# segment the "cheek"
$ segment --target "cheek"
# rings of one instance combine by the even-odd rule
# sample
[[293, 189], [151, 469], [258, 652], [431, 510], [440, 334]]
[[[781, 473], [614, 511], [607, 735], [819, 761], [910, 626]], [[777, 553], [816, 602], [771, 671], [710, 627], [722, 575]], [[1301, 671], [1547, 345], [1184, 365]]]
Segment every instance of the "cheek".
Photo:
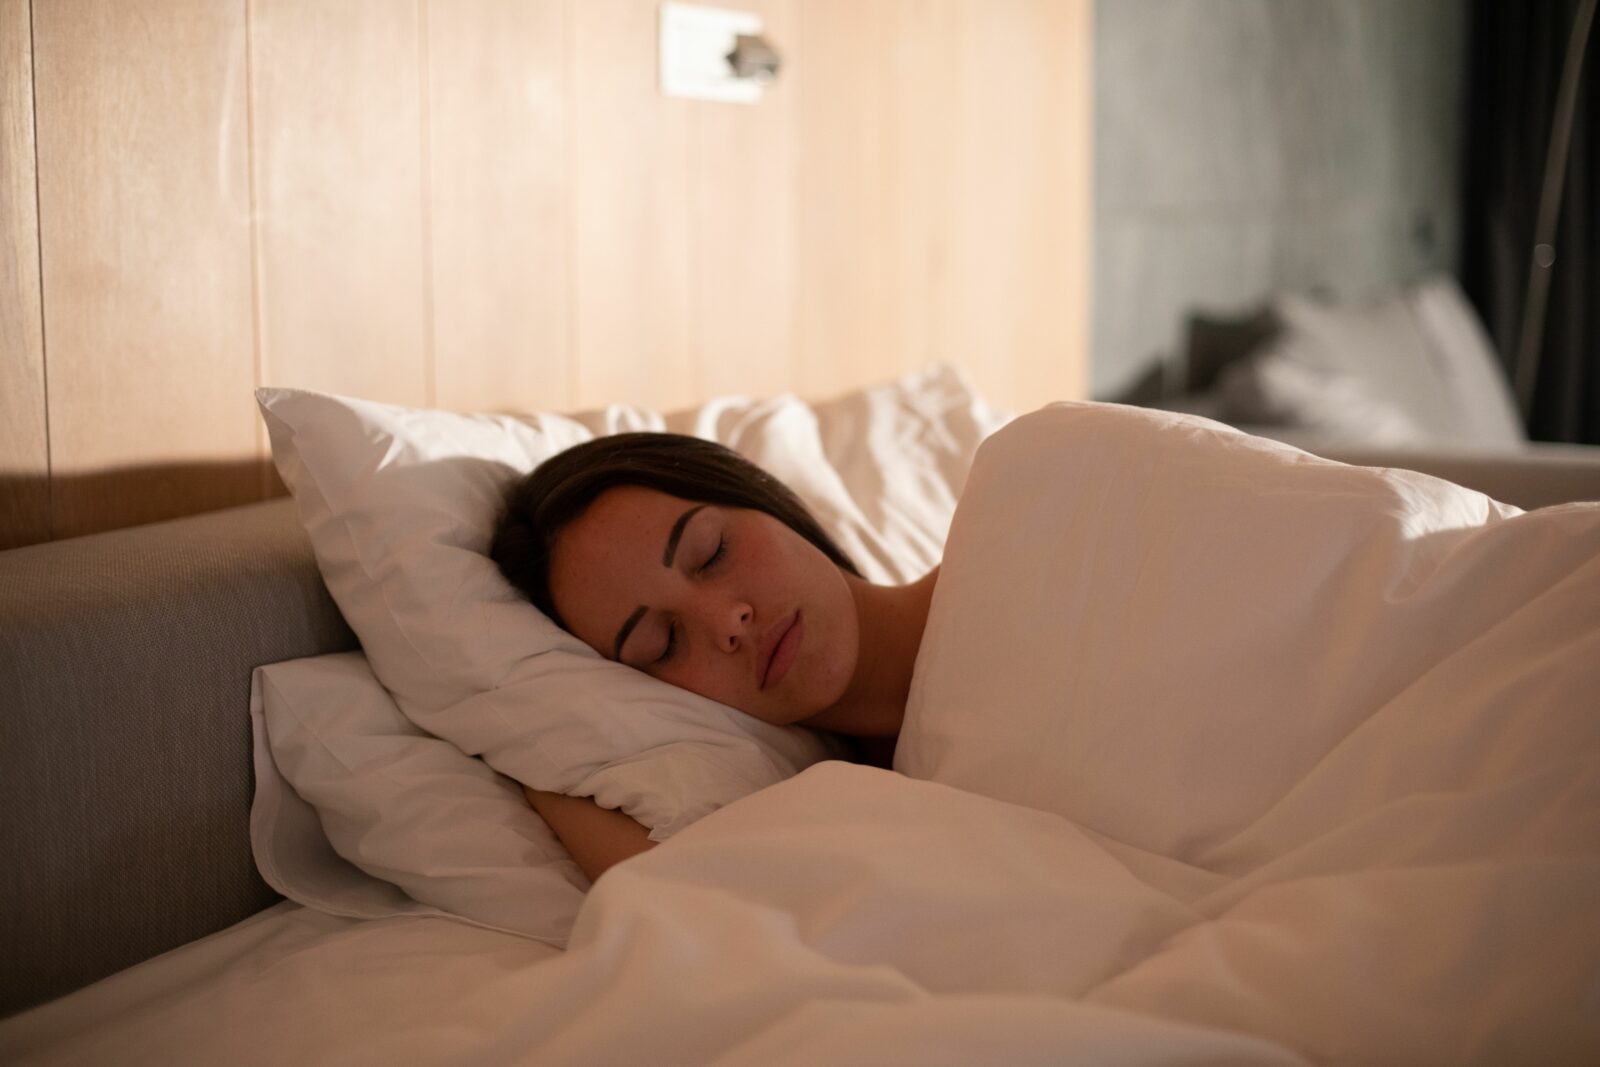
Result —
[[733, 661], [703, 654], [699, 655], [690, 654], [659, 671], [656, 676], [669, 684], [730, 706], [738, 707], [744, 694]]
[[759, 530], [753, 534], [747, 534], [744, 539], [742, 556], [738, 561], [739, 583], [749, 594], [754, 595], [764, 590], [781, 588], [791, 583], [796, 567], [793, 548], [771, 535], [771, 531]]
[[847, 585], [841, 577], [830, 584], [827, 602], [828, 623], [826, 639], [820, 650], [817, 683], [834, 701], [840, 696], [852, 677], [859, 653], [859, 630], [854, 604]]

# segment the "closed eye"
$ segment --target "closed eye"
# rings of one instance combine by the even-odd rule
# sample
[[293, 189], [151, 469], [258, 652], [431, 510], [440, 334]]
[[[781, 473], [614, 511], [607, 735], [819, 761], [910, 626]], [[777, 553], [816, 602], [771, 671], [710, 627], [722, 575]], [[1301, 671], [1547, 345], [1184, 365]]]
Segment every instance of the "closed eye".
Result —
[[652, 666], [658, 665], [668, 662], [675, 654], [677, 645], [678, 623], [674, 621], [669, 624], [667, 643], [662, 653], [652, 662]]
[[[667, 663], [673, 658], [677, 651], [679, 635], [679, 624], [675, 621], [669, 623], [666, 645], [661, 654], [650, 663], [652, 667]], [[718, 545], [711, 555], [696, 570], [696, 575], [702, 575], [713, 569], [726, 558], [728, 546], [727, 538], [719, 537]]]
[[698, 569], [698, 573], [704, 573], [711, 569], [725, 557], [728, 543], [725, 537], [720, 537], [717, 548]]

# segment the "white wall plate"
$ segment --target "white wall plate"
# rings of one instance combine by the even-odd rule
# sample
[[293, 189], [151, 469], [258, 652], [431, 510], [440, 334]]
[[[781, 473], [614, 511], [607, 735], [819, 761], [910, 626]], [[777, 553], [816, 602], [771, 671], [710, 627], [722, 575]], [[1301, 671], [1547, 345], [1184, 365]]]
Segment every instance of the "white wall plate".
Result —
[[756, 103], [761, 99], [763, 86], [754, 80], [735, 77], [726, 57], [733, 51], [738, 35], [759, 36], [764, 28], [761, 17], [757, 13], [672, 2], [666, 2], [660, 7], [660, 84], [663, 93], [668, 96], [741, 103]]

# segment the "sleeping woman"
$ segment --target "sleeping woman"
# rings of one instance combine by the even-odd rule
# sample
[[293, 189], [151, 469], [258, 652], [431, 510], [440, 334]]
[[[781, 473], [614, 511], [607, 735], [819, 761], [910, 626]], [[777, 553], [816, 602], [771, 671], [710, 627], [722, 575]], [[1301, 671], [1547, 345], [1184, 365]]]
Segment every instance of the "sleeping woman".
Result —
[[[1179, 1019], [1260, 1034], [1302, 1049], [1310, 1060], [1499, 1062], [1530, 1049], [1540, 1062], [1598, 1062], [1593, 1022], [1600, 987], [1600, 503], [1521, 511], [1450, 483], [1405, 471], [1345, 466], [1199, 419], [1101, 404], [1055, 404], [1009, 423], [983, 441], [961, 486], [936, 572], [901, 588], [868, 583], [786, 488], [730, 451], [692, 438], [628, 434], [587, 443], [550, 459], [511, 492], [491, 553], [513, 585], [599, 654], [774, 724], [807, 724], [891, 749], [896, 775], [837, 766], [806, 772], [636, 867], [648, 894], [652, 876], [715, 893], [746, 917], [739, 931], [780, 914], [817, 945], [845, 946], [850, 967], [879, 958], [864, 955], [963, 922], [991, 932], [963, 937], [984, 958], [979, 970], [1070, 991], [1092, 1011]], [[627, 814], [545, 791], [528, 798], [591, 878], [650, 847], [646, 829]], [[984, 970], [1015, 937], [1019, 972]], [[620, 908], [630, 898], [628, 879], [603, 882]]]
[[[556, 455], [511, 488], [490, 552], [505, 576], [551, 619], [605, 657], [775, 725], [803, 724], [854, 739], [867, 760], [887, 766], [900, 725], [938, 568], [908, 586], [870, 584], [786, 486], [727, 447], [696, 438], [659, 433], [629, 433], [596, 439]], [[646, 828], [622, 812], [601, 808], [591, 800], [529, 789], [527, 797], [592, 880], [617, 861], [651, 847]]]
[[[729, 450], [695, 439], [645, 433], [602, 438], [553, 457], [512, 490], [491, 553], [507, 577], [550, 617], [602, 655], [773, 724], [804, 724], [855, 739], [867, 757], [916, 778], [1044, 812], [1189, 871], [1243, 874], [1330, 848], [1346, 863], [1349, 835], [1412, 817], [1443, 795], [1485, 806], [1438, 825], [1472, 832], [1526, 781], [1546, 782], [1545, 819], [1595, 834], [1579, 797], [1600, 747], [1592, 696], [1600, 682], [1600, 504], [1574, 504], [1524, 513], [1466, 489], [1415, 473], [1337, 464], [1200, 419], [1104, 405], [1064, 403], [1016, 419], [981, 444], [964, 483], [938, 568], [910, 586], [868, 583], [787, 488]], [[644, 826], [590, 801], [534, 792], [529, 799], [591, 877], [649, 845]], [[1417, 831], [1432, 849], [1454, 840], [1437, 827]]]

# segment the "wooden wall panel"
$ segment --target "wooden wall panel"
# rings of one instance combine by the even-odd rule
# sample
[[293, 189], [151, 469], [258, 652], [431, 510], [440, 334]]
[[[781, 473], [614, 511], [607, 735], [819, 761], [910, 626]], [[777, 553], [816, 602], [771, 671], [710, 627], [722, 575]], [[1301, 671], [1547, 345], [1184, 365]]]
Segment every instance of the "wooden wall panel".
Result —
[[1060, 255], [1061, 275], [1049, 282], [1047, 298], [1059, 300], [1064, 311], [1065, 358], [1057, 367], [1058, 377], [1045, 383], [1044, 393], [1065, 398], [1089, 398], [1091, 385], [1091, 330], [1094, 306], [1092, 273], [1094, 173], [1094, 0], [1069, 0], [1050, 10], [1053, 15], [1044, 28], [1050, 39], [1041, 44], [1053, 64], [1050, 90], [1059, 102], [1055, 117], [1053, 153], [1060, 166], [1058, 183], [1044, 194], [1061, 214], [1058, 232], [1065, 243]]
[[436, 404], [459, 410], [565, 410], [576, 402], [571, 346], [571, 215], [569, 110], [568, 11], [563, 0], [430, 0], [427, 6], [428, 101], [427, 110], [435, 353]]
[[40, 217], [54, 534], [64, 536], [213, 508], [257, 498], [257, 443], [250, 392], [254, 379], [250, 323], [244, 9], [202, 0], [158, 0], [132, 5], [113, 0], [50, 0], [33, 9]]
[[[690, 102], [691, 140], [691, 349], [698, 368], [694, 386], [697, 397], [735, 393], [768, 397], [794, 388], [794, 298], [797, 218], [796, 169], [801, 82], [784, 68], [757, 105]], [[764, 36], [788, 63], [798, 49], [800, 0], [742, 0], [738, 7], [762, 16]]]
[[999, 405], [1023, 411], [1053, 399], [1083, 395], [1089, 305], [1067, 286], [1086, 283], [1089, 213], [1088, 47], [1063, 48], [1064, 35], [1089, 35], [1089, 7], [1081, 0], [1041, 3], [1034, 0], [896, 0], [890, 29], [889, 178], [891, 329], [904, 370], [937, 361], [962, 365], [982, 393]]
[[579, 407], [629, 401], [668, 409], [687, 405], [698, 393], [690, 347], [689, 166], [688, 114], [694, 102], [663, 97], [657, 87], [657, 5], [651, 0], [583, 0], [573, 5], [574, 113], [582, 118], [574, 124], [575, 317]]
[[1091, 0], [747, 0], [785, 60], [779, 80], [755, 107], [666, 98], [658, 92], [656, 0], [49, 0], [0, 0], [0, 340], [0, 545], [215, 508], [278, 491], [249, 392], [256, 384], [285, 384], [452, 409], [571, 409], [621, 401], [668, 409], [726, 392], [828, 396], [939, 361], [957, 363], [995, 403], [1018, 410], [1084, 391], [1088, 319]]
[[989, 352], [961, 352], [953, 340], [962, 300], [954, 272], [965, 249], [953, 247], [954, 225], [961, 207], [960, 158], [963, 136], [961, 100], [968, 74], [960, 54], [965, 4], [948, 0], [888, 0], [884, 62], [888, 65], [886, 196], [888, 275], [886, 290], [895, 367], [903, 371], [937, 362], [973, 363], [993, 357]]
[[49, 454], [47, 437], [44, 356], [42, 331], [33, 116], [30, 0], [0, 0], [0, 549], [47, 540], [50, 536]]
[[428, 303], [423, 172], [421, 19], [417, 0], [255, 0], [250, 4], [254, 171], [261, 371], [264, 384], [290, 385], [414, 405], [432, 400], [432, 318]]
[[1086, 374], [1084, 342], [1074, 337], [1075, 323], [1087, 322], [1085, 241], [1089, 172], [1077, 166], [1089, 154], [1072, 149], [1088, 140], [1087, 118], [1076, 112], [1070, 87], [1087, 73], [1088, 49], [1075, 53], [1062, 48], [1080, 22], [1087, 32], [1087, 8], [1070, 0], [1046, 4], [1020, 0], [969, 0], [961, 36], [963, 80], [960, 102], [957, 203], [952, 214], [951, 246], [958, 250], [949, 268], [959, 314], [949, 326], [947, 358], [985, 357], [972, 365], [979, 391], [1023, 410], [1047, 401], [1082, 395]]
[[794, 50], [784, 75], [798, 83], [800, 102], [796, 128], [798, 164], [795, 300], [795, 386], [805, 396], [824, 397], [875, 382], [899, 369], [898, 355], [889, 327], [887, 98], [890, 48], [887, 4], [854, 0], [804, 0]]

